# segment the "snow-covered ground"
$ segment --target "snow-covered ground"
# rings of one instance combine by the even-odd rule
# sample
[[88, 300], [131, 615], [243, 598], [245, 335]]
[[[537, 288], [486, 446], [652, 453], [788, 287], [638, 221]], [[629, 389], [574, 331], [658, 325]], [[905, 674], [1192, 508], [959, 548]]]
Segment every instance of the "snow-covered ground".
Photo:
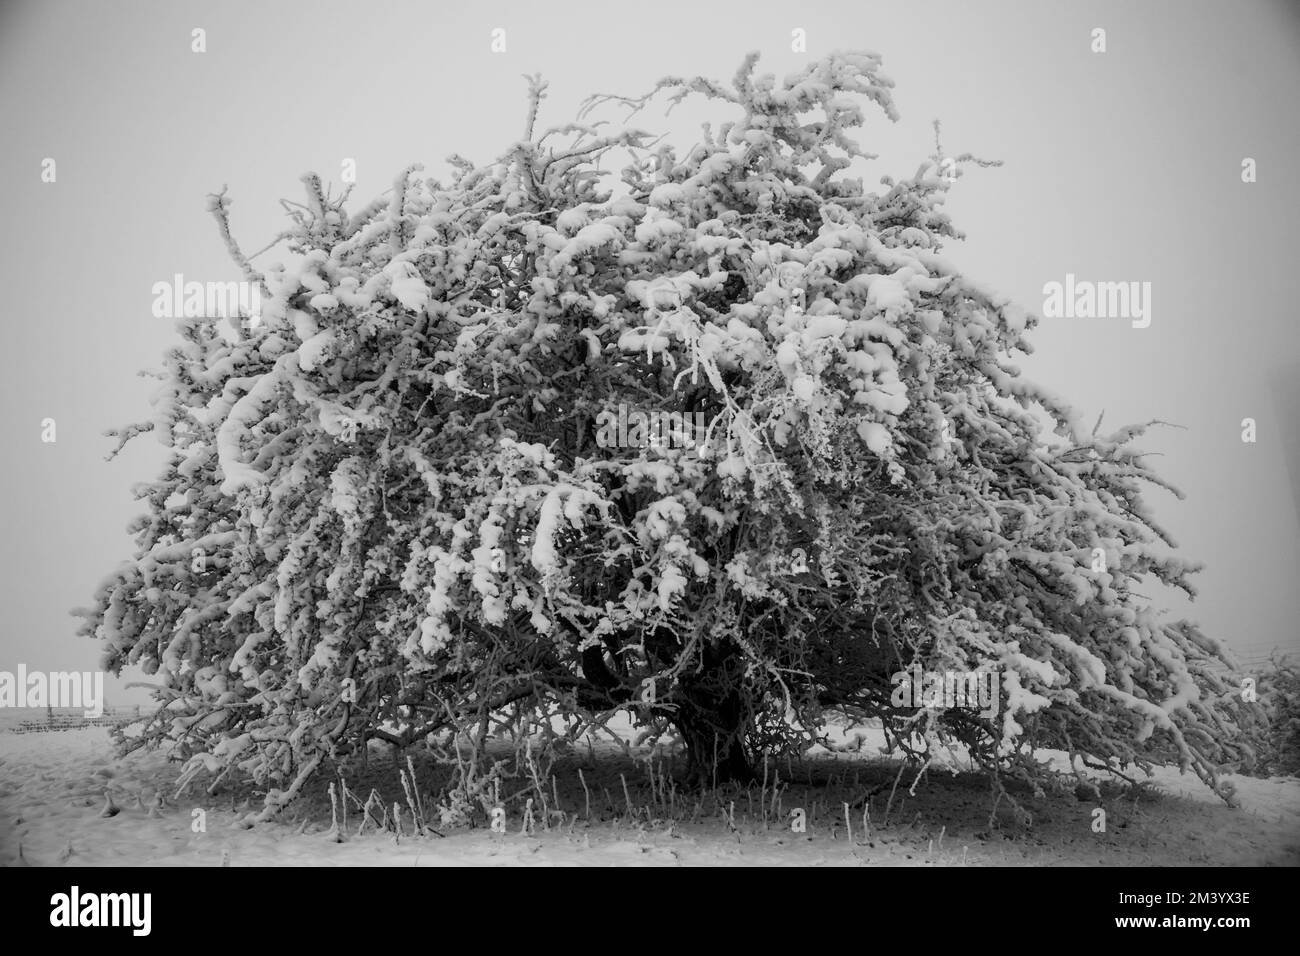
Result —
[[[1103, 785], [1100, 801], [1067, 791], [1036, 798], [1026, 792], [1016, 796], [1033, 816], [1031, 827], [1000, 811], [996, 828], [987, 826], [992, 802], [987, 780], [972, 773], [931, 768], [911, 794], [911, 771], [888, 800], [900, 764], [879, 756], [879, 731], [856, 731], [850, 752], [815, 752], [803, 763], [772, 765], [772, 779], [787, 784], [774, 806], [771, 785], [726, 793], [722, 807], [669, 791], [656, 798], [650, 775], [682, 764], [672, 750], [644, 751], [629, 758], [606, 744], [594, 764], [582, 752], [557, 767], [557, 791], [566, 821], [530, 835], [519, 833], [522, 807], [511, 809], [508, 833], [451, 828], [443, 838], [407, 835], [401, 838], [369, 827], [358, 837], [359, 813], [351, 811], [344, 843], [331, 840], [326, 778], [276, 822], [244, 830], [232, 825], [255, 795], [248, 789], [173, 797], [179, 765], [157, 751], [115, 760], [105, 728], [0, 736], [0, 865], [151, 865], [690, 865], [1294, 865], [1300, 862], [1300, 780], [1233, 777], [1241, 809], [1228, 808], [1193, 777], [1162, 768], [1152, 777], [1155, 792], [1139, 795]], [[378, 751], [348, 785], [362, 796], [377, 789], [389, 805], [404, 799], [392, 755]], [[843, 803], [873, 792], [865, 807], [851, 808], [852, 842], [846, 834]], [[438, 768], [417, 762], [421, 789], [431, 789]], [[805, 833], [791, 832], [790, 811], [802, 807], [809, 823]], [[1106, 832], [1093, 832], [1095, 807], [1106, 809]], [[581, 781], [590, 789], [590, 820]], [[626, 811], [629, 798], [637, 812], [634, 821]], [[104, 815], [109, 799], [119, 812]], [[723, 816], [734, 812], [734, 829]]]

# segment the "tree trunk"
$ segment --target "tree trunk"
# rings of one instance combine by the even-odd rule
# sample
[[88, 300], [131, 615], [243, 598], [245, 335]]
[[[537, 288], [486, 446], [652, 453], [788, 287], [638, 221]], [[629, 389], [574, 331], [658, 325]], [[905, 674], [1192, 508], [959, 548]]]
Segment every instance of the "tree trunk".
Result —
[[742, 695], [737, 685], [739, 658], [727, 648], [714, 646], [705, 649], [703, 666], [698, 675], [692, 675], [682, 682], [673, 702], [677, 706], [672, 721], [682, 736], [687, 750], [690, 782], [704, 787], [731, 782], [749, 783], [755, 777], [744, 745], [749, 721]]
[[739, 729], [726, 732], [717, 727], [706, 715], [679, 711], [674, 724], [681, 733], [685, 743], [689, 762], [688, 781], [692, 784], [705, 787], [732, 782], [749, 783], [755, 778], [741, 740]]

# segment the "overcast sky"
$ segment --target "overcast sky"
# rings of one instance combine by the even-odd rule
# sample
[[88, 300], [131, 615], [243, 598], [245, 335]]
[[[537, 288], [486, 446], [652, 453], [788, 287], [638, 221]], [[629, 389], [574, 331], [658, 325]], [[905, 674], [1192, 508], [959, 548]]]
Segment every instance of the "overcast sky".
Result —
[[[238, 279], [204, 207], [204, 195], [229, 183], [234, 231], [247, 252], [265, 245], [285, 221], [278, 198], [301, 199], [300, 175], [312, 169], [337, 185], [345, 158], [357, 161], [356, 199], [369, 201], [412, 161], [439, 175], [453, 151], [483, 162], [500, 154], [525, 126], [525, 73], [541, 72], [551, 83], [540, 125], [569, 121], [589, 92], [643, 93], [665, 73], [730, 78], [746, 51], [762, 51], [760, 66], [782, 75], [836, 48], [881, 52], [903, 118], [897, 125], [872, 112], [860, 139], [877, 154], [871, 175], [910, 175], [933, 148], [932, 119], [942, 120], [945, 149], [1004, 161], [960, 178], [948, 207], [969, 238], [947, 251], [969, 274], [1041, 313], [1044, 283], [1066, 278], [1152, 283], [1151, 326], [1139, 330], [1124, 320], [1044, 319], [1025, 372], [1109, 425], [1156, 418], [1180, 424], [1146, 438], [1160, 471], [1188, 494], [1185, 502], [1153, 489], [1157, 511], [1188, 557], [1206, 562], [1197, 603], [1169, 605], [1252, 658], [1273, 645], [1295, 646], [1300, 634], [1299, 475], [1297, 440], [1300, 405], [1300, 269], [1296, 248], [1300, 4], [1277, 2], [1010, 3], [718, 2], [468, 4], [381, 2], [38, 2], [0, 7], [0, 190], [8, 236], [0, 262], [2, 509], [0, 668], [93, 669], [99, 648], [75, 635], [71, 607], [88, 604], [98, 581], [130, 554], [131, 483], [153, 478], [162, 449], [147, 435], [109, 465], [103, 429], [148, 417], [149, 380], [135, 376], [175, 341], [170, 321], [151, 316], [152, 285], [179, 273], [197, 281]], [[635, 122], [689, 145], [703, 117], [726, 118], [721, 106], [665, 115], [657, 104]], [[57, 443], [41, 443], [41, 419], [57, 420]], [[1258, 182], [1241, 182], [1242, 158], [1257, 160]], [[1257, 443], [1240, 441], [1244, 417], [1257, 419]], [[192, 29], [206, 30], [207, 52], [191, 53]], [[44, 158], [56, 159], [57, 182], [40, 182]], [[793, 29], [806, 30], [807, 54], [790, 50]], [[491, 53], [492, 29], [505, 29], [506, 53]], [[1106, 29], [1106, 53], [1092, 53], [1092, 30]]]

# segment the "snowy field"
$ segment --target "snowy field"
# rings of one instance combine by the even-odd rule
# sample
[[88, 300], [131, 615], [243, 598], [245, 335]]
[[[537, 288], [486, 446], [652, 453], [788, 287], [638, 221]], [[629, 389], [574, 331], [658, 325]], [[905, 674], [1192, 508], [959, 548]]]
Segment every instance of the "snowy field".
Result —
[[[7, 866], [510, 865], [902, 865], [906, 866], [997, 865], [1295, 865], [1300, 862], [1300, 780], [1234, 777], [1240, 809], [1228, 808], [1193, 777], [1159, 769], [1140, 793], [1107, 783], [1046, 794], [1015, 793], [1033, 820], [1028, 826], [1004, 804], [992, 829], [988, 780], [963, 769], [960, 755], [946, 768], [931, 768], [912, 793], [913, 770], [898, 778], [899, 763], [880, 756], [881, 734], [862, 730], [838, 739], [839, 752], [816, 750], [803, 762], [773, 764], [768, 785], [722, 790], [716, 798], [682, 794], [670, 781], [684, 769], [681, 754], [671, 747], [623, 752], [608, 740], [556, 764], [554, 791], [564, 816], [521, 834], [522, 807], [510, 808], [509, 831], [497, 835], [486, 829], [445, 829], [445, 837], [411, 835], [408, 818], [402, 836], [368, 825], [360, 835], [361, 814], [350, 812], [343, 843], [330, 837], [329, 778], [323, 773], [280, 820], [247, 831], [232, 823], [259, 799], [251, 789], [233, 788], [206, 797], [201, 787], [175, 798], [179, 764], [156, 752], [113, 758], [107, 729], [91, 728], [54, 733], [0, 734], [0, 863]], [[403, 799], [394, 754], [379, 745], [347, 785], [364, 797], [374, 788], [389, 805]], [[447, 769], [413, 752], [422, 797], [428, 803]], [[793, 808], [805, 810], [807, 832], [793, 833], [789, 822]], [[1096, 806], [1106, 809], [1106, 832], [1092, 832]], [[845, 832], [845, 801], [853, 836]]]

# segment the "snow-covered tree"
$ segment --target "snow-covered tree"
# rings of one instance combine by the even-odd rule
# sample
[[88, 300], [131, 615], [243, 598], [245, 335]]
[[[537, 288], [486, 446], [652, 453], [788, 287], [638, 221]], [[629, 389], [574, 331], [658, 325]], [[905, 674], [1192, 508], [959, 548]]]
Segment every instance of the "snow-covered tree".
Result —
[[[402, 171], [387, 194], [349, 215], [313, 175], [284, 235], [291, 261], [260, 273], [231, 238], [224, 192], [210, 204], [236, 263], [263, 291], [260, 320], [230, 334], [203, 318], [177, 322], [185, 343], [168, 353], [152, 420], [121, 431], [120, 441], [149, 430], [171, 451], [163, 474], [142, 488], [137, 555], [102, 584], [82, 630], [105, 641], [107, 669], [138, 665], [161, 678], [163, 706], [141, 740], [183, 740], [195, 771], [243, 770], [272, 785], [263, 818], [292, 798], [320, 763], [374, 736], [406, 744], [452, 728], [481, 741], [502, 715], [560, 714], [580, 729], [621, 709], [683, 736], [698, 780], [745, 778], [757, 757], [807, 746], [833, 712], [880, 717], [897, 744], [917, 756], [959, 740], [990, 770], [1035, 773], [1030, 748], [1058, 746], [1096, 764], [1179, 762], [1213, 785], [1217, 766], [1249, 759], [1253, 710], [1241, 701], [1220, 645], [1187, 622], [1167, 623], [1139, 592], [1144, 580], [1194, 590], [1141, 492], [1161, 483], [1131, 444], [1143, 427], [1098, 434], [1011, 363], [1037, 319], [953, 268], [940, 246], [959, 235], [943, 209], [944, 194], [971, 157], [934, 154], [911, 176], [864, 190], [859, 169], [872, 159], [851, 136], [868, 102], [896, 120], [891, 88], [875, 53], [836, 54], [778, 82], [747, 57], [730, 86], [701, 78], [667, 78], [642, 100], [593, 97], [576, 123], [535, 132], [544, 85], [534, 80], [524, 137], [487, 166], [456, 157], [448, 184]], [[610, 132], [587, 117], [643, 104], [662, 92], [718, 100], [730, 115], [682, 154], [633, 128]], [[916, 664], [931, 670], [994, 668], [1002, 690], [997, 715], [896, 706], [890, 676]], [[703, 443], [598, 442], [598, 418], [622, 404], [641, 411], [705, 413]], [[607, 182], [601, 157], [630, 156], [618, 182]]]
[[1300, 776], [1300, 668], [1294, 658], [1275, 654], [1261, 670], [1258, 678], [1257, 695], [1268, 717], [1268, 732], [1254, 772], [1261, 776], [1286, 775]]

